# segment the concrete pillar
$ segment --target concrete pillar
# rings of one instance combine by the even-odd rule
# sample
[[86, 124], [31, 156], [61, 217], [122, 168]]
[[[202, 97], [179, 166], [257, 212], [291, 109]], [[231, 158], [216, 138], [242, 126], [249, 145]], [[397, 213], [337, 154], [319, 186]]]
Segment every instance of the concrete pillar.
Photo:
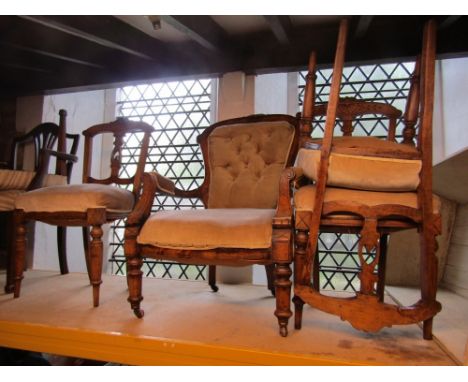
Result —
[[[219, 121], [231, 118], [246, 116], [250, 115], [254, 113], [255, 85], [255, 76], [247, 76], [242, 72], [233, 72], [225, 74], [219, 81], [218, 92], [217, 115], [216, 120]], [[217, 278], [218, 282], [229, 283], [248, 283], [252, 282], [252, 267], [242, 267], [238, 268], [221, 266], [217, 268]]]

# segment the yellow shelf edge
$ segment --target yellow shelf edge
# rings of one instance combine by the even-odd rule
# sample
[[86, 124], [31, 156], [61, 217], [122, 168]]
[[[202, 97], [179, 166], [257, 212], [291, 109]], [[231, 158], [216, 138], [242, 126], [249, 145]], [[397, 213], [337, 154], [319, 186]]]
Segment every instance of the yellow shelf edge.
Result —
[[[329, 359], [312, 355], [262, 351], [264, 350], [212, 345], [203, 343], [157, 337], [137, 336], [115, 332], [100, 332], [76, 328], [58, 327], [14, 321], [0, 321], [0, 345], [2, 346], [88, 359], [93, 359], [132, 365], [257, 365], [271, 365], [294, 366], [310, 365], [317, 366], [335, 366], [339, 365], [358, 366], [365, 364], [347, 360]], [[283, 340], [288, 341], [288, 337]]]

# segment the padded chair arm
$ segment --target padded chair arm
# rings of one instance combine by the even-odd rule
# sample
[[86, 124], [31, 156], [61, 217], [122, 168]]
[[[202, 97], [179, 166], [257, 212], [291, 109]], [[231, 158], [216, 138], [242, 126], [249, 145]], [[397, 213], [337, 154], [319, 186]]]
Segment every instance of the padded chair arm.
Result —
[[278, 203], [275, 216], [273, 219], [273, 223], [275, 227], [284, 226], [290, 226], [293, 213], [292, 208], [292, 183], [296, 181], [302, 176], [302, 169], [298, 167], [289, 167], [284, 169], [280, 177], [279, 192]]

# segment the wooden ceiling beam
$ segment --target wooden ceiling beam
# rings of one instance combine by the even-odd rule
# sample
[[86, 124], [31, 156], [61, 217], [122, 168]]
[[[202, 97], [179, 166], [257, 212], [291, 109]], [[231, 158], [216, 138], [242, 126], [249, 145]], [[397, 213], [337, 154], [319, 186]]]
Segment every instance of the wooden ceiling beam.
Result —
[[188, 37], [207, 49], [219, 53], [228, 50], [229, 46], [229, 39], [226, 32], [209, 16], [193, 16], [181, 15], [175, 16], [166, 15], [161, 16], [162, 20], [188, 36]]
[[117, 18], [110, 16], [19, 16], [25, 19], [42, 25], [71, 35], [111, 49], [117, 50], [136, 57], [147, 60], [163, 59], [165, 55], [169, 53], [164, 43], [152, 38], [144, 33], [130, 26]]
[[363, 15], [361, 16], [359, 16], [359, 17], [356, 29], [354, 34], [354, 38], [359, 39], [364, 37], [367, 33], [370, 25], [374, 17], [375, 16]]
[[[56, 60], [64, 61], [75, 64], [87, 66], [99, 69], [104, 69], [104, 66], [99, 64], [70, 57], [42, 50], [32, 48], [12, 43], [0, 42], [0, 46], [4, 49], [11, 49], [31, 53], [42, 56], [55, 59]], [[31, 57], [32, 60], [38, 60], [37, 56], [36, 58]]]
[[462, 17], [459, 15], [454, 15], [450, 16], [447, 16], [443, 21], [439, 23], [439, 25], [438, 29], [441, 30], [445, 29], [450, 27], [460, 19]]
[[279, 43], [285, 45], [291, 43], [291, 38], [292, 24], [289, 16], [283, 15], [279, 16], [271, 15], [265, 15], [263, 16], [269, 25], [271, 30]]
[[114, 52], [110, 49], [102, 48], [88, 41], [48, 28], [36, 23], [31, 22], [16, 16], [2, 16], [0, 27], [0, 42], [4, 45], [33, 52], [39, 55], [48, 55], [59, 60], [80, 63], [87, 66], [104, 67], [109, 58], [115, 58], [110, 55]]

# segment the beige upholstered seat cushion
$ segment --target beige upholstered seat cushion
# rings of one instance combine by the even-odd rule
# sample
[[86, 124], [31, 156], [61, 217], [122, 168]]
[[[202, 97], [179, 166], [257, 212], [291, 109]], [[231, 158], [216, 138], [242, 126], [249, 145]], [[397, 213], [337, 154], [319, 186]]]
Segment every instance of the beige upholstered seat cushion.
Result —
[[[381, 192], [354, 190], [340, 188], [326, 187], [324, 202], [347, 202], [351, 201], [356, 203], [360, 203], [366, 206], [375, 206], [383, 204], [388, 204], [401, 205], [413, 208], [417, 208], [417, 196], [416, 192]], [[311, 214], [314, 210], [316, 187], [313, 185], [309, 185], [300, 188], [294, 195], [294, 206], [296, 213], [296, 228], [302, 228], [305, 218]], [[434, 194], [433, 201], [434, 214], [439, 214], [441, 206], [440, 198]], [[340, 214], [340, 218], [348, 218], [353, 219], [354, 217]]]
[[[10, 211], [14, 210], [16, 197], [20, 194], [25, 192], [35, 175], [35, 172], [31, 171], [0, 169], [0, 211]], [[47, 174], [43, 182], [44, 183], [43, 187], [46, 187], [54, 185], [64, 185], [67, 181], [66, 177], [52, 174]]]
[[10, 211], [14, 210], [15, 206], [15, 201], [18, 195], [24, 192], [24, 190], [0, 190], [0, 211]]
[[210, 208], [276, 208], [278, 193], [278, 186], [280, 175], [285, 166], [294, 137], [294, 126], [285, 121], [277, 121], [267, 122], [261, 122], [229, 125], [217, 127], [208, 138], [209, 165], [211, 178], [210, 180], [208, 206]]
[[[410, 146], [371, 137], [333, 137], [333, 146], [337, 148], [346, 148], [347, 154], [332, 152], [330, 156], [327, 185], [356, 189], [374, 191], [415, 191], [419, 183], [419, 175], [421, 168], [421, 160], [416, 160], [385, 158], [381, 157], [353, 155], [353, 151], [357, 151], [363, 148], [375, 150], [381, 150], [389, 153], [394, 152], [417, 155], [416, 149]], [[296, 166], [301, 167], [305, 175], [311, 179], [317, 180], [320, 161], [320, 150], [308, 149], [300, 149], [297, 157]]]
[[82, 184], [77, 185], [53, 186], [39, 189], [21, 194], [16, 199], [15, 207], [26, 212], [51, 212], [70, 211], [83, 212], [90, 208], [105, 208], [111, 212], [130, 212], [133, 207], [134, 201], [134, 196], [130, 191], [121, 189], [115, 186], [95, 184]]
[[24, 171], [5, 169], [0, 169], [0, 190], [26, 190], [26, 189], [34, 177], [36, 172], [30, 171]]
[[137, 243], [167, 248], [196, 250], [220, 248], [241, 248], [250, 249], [267, 248], [271, 247], [272, 231], [272, 219], [275, 213], [274, 209], [207, 209], [203, 210], [184, 210], [162, 211], [153, 214], [145, 223], [137, 239]]

